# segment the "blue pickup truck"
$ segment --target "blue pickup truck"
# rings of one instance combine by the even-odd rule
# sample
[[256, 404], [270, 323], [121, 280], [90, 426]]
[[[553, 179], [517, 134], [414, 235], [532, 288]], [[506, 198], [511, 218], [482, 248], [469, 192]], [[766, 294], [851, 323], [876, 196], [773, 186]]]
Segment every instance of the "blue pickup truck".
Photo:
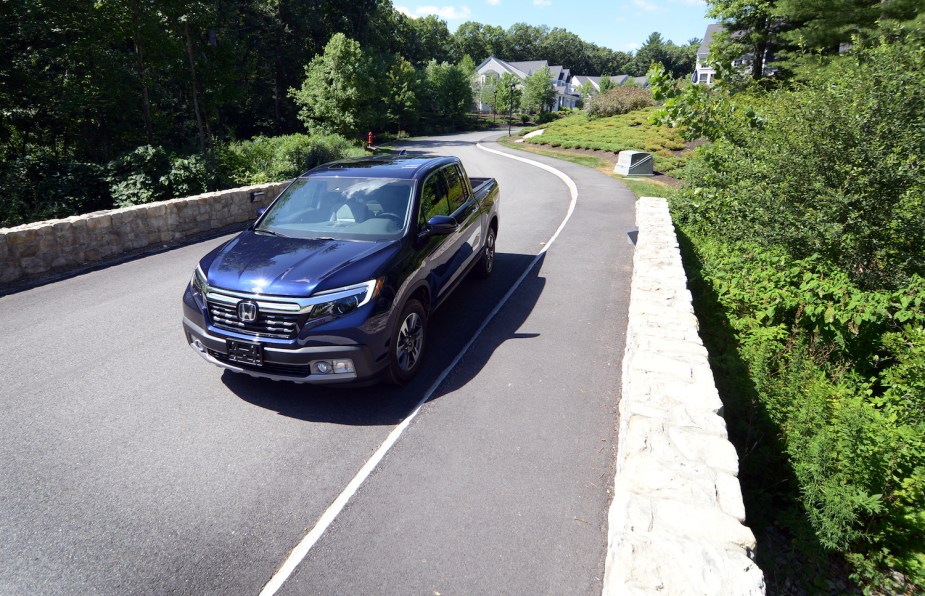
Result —
[[391, 155], [330, 162], [296, 178], [250, 227], [201, 259], [183, 296], [183, 325], [188, 343], [208, 362], [239, 373], [301, 383], [335, 383], [383, 380], [396, 384], [407, 383], [420, 369], [426, 348], [429, 316], [471, 270], [482, 278], [492, 274], [499, 221], [499, 187], [493, 178], [469, 179], [459, 159], [452, 157]]

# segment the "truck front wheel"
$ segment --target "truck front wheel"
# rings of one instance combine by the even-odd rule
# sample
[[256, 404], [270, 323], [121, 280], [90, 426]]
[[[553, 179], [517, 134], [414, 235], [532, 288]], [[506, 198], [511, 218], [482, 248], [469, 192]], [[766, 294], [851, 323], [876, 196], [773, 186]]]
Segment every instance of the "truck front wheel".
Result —
[[422, 304], [416, 299], [409, 299], [402, 310], [397, 327], [393, 334], [390, 346], [390, 362], [387, 371], [387, 381], [392, 384], [399, 385], [406, 383], [416, 375], [420, 368], [423, 359], [426, 340], [427, 314]]

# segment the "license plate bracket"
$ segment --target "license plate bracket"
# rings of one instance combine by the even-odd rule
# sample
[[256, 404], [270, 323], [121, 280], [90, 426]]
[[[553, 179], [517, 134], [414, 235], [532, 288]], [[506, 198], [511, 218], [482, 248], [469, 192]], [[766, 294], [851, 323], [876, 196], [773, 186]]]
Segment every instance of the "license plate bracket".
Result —
[[263, 347], [261, 344], [234, 340], [226, 340], [227, 356], [230, 361], [253, 366], [262, 366], [263, 362]]

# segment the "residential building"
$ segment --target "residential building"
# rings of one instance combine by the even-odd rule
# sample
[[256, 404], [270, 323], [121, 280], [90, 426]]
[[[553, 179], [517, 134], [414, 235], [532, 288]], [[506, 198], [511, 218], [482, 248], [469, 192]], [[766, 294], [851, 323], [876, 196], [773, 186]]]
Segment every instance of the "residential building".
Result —
[[[718, 23], [709, 24], [697, 52], [695, 70], [692, 76], [692, 82], [711, 86], [716, 76], [716, 71], [709, 63], [710, 46], [714, 39], [714, 35], [724, 31], [724, 26]], [[750, 53], [743, 55], [732, 62], [733, 68], [745, 73], [750, 73], [754, 59], [754, 55]], [[763, 76], [772, 76], [776, 70], [772, 64], [774, 57], [766, 51], [763, 62]], [[738, 33], [733, 33], [733, 37], [737, 37]]]
[[695, 70], [691, 80], [695, 83], [707, 85], [711, 85], [716, 75], [715, 69], [709, 65], [709, 50], [715, 34], [724, 31], [723, 25], [718, 23], [709, 24], [697, 52]]
[[[556, 99], [553, 109], [566, 108], [574, 108], [579, 100], [578, 91], [571, 82], [572, 76], [569, 70], [560, 66], [550, 66], [546, 60], [517, 62], [508, 62], [492, 56], [485, 60], [477, 69], [480, 84], [484, 85], [490, 77], [500, 77], [504, 74], [510, 74], [516, 76], [522, 83], [529, 76], [545, 68], [549, 68], [550, 84], [556, 89]], [[490, 107], [479, 99], [478, 106], [479, 111], [485, 113], [490, 112]]]

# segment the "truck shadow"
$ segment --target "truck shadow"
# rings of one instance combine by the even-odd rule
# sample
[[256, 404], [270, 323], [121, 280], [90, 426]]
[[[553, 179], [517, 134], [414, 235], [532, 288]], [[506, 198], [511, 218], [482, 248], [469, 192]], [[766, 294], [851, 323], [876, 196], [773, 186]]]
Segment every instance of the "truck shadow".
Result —
[[[494, 273], [488, 280], [466, 279], [433, 315], [429, 323], [428, 343], [422, 370], [412, 382], [402, 388], [379, 384], [366, 387], [301, 385], [256, 378], [227, 371], [222, 374], [222, 383], [239, 398], [256, 406], [275, 411], [284, 416], [307, 421], [361, 426], [398, 424], [407, 416], [466, 345], [492, 311], [534, 259], [531, 255], [497, 253]], [[498, 313], [447, 378], [430, 397], [432, 401], [461, 386], [477, 374], [499, 346], [509, 339], [527, 339], [537, 335], [516, 333], [534, 308], [545, 285], [545, 279], [537, 276], [542, 264], [542, 257], [531, 269], [513, 298]]]

